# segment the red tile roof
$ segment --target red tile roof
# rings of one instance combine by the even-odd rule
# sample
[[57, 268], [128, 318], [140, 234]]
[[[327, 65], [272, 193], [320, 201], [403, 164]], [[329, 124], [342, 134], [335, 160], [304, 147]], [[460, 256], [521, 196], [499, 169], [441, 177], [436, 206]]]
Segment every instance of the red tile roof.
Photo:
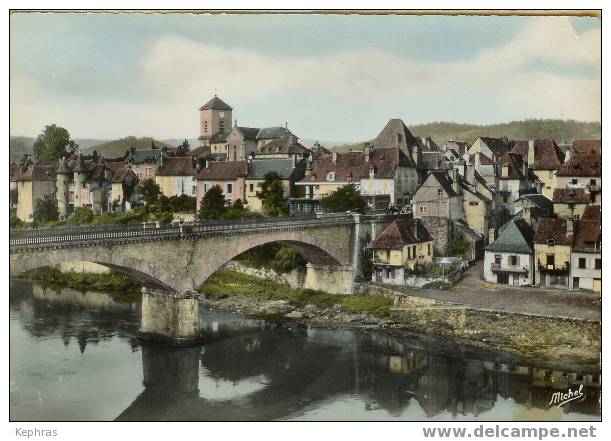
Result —
[[501, 176], [500, 179], [522, 179], [526, 177], [523, 173], [523, 169], [524, 161], [521, 155], [514, 153], [507, 153], [500, 161], [503, 167], [508, 166], [508, 171], [507, 176]]
[[156, 174], [158, 176], [192, 176], [196, 174], [195, 161], [192, 156], [185, 156], [183, 157], [174, 157], [164, 158], [162, 161], [162, 165], [157, 169]]
[[572, 177], [572, 176], [585, 177], [600, 177], [602, 168], [601, 155], [594, 154], [580, 154], [572, 156], [565, 164], [560, 167], [557, 173], [557, 176]]
[[556, 245], [572, 245], [573, 239], [572, 233], [567, 236], [566, 229], [567, 231], [567, 221], [559, 218], [541, 218], [539, 221], [538, 227], [534, 237], [534, 243], [547, 244], [549, 240], [554, 240]]
[[246, 177], [248, 172], [248, 161], [210, 161], [207, 167], [202, 168], [200, 172], [196, 176], [196, 180], [234, 180], [240, 177]]
[[553, 193], [552, 201], [555, 203], [592, 203], [590, 192], [586, 192], [584, 188], [556, 188]]
[[19, 181], [56, 181], [56, 166], [40, 165], [31, 165], [24, 169], [17, 179]]
[[573, 140], [573, 147], [581, 154], [594, 154], [601, 155], [601, 139], [588, 139], [586, 140]]
[[586, 243], [599, 243], [598, 249], [600, 252], [600, 245], [602, 233], [601, 232], [601, 220], [582, 220], [576, 221], [575, 225], [573, 247], [574, 250], [591, 250], [591, 248], [586, 248]]
[[370, 151], [369, 161], [365, 152], [337, 153], [335, 162], [332, 155], [325, 155], [315, 156], [311, 163], [311, 168], [310, 173], [301, 180], [301, 182], [327, 182], [328, 173], [335, 172], [335, 177], [334, 181], [341, 182], [354, 182], [369, 176], [369, 170], [373, 168], [375, 178], [393, 178], [397, 166], [411, 166], [411, 162], [402, 150], [398, 148], [375, 148]]
[[[556, 143], [551, 139], [538, 139], [534, 141], [534, 164], [528, 164], [535, 169], [556, 170], [564, 163], [564, 155], [560, 150]], [[517, 140], [510, 143], [512, 147], [511, 153], [515, 153], [520, 154], [525, 161], [528, 161], [529, 145], [529, 140]]]
[[420, 243], [434, 240], [419, 219], [397, 219], [390, 224], [378, 237], [369, 244], [372, 249], [400, 249], [405, 245]]

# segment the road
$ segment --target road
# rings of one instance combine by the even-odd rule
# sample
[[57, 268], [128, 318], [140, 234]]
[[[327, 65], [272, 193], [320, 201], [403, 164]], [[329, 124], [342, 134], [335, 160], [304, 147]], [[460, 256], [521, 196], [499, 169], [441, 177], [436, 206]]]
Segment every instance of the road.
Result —
[[475, 308], [557, 317], [601, 321], [600, 295], [593, 293], [545, 288], [516, 287], [505, 285], [490, 284], [481, 280], [480, 275], [483, 270], [483, 261], [479, 261], [468, 270], [452, 290], [443, 290], [406, 287], [392, 287], [409, 295], [445, 302], [455, 303]]

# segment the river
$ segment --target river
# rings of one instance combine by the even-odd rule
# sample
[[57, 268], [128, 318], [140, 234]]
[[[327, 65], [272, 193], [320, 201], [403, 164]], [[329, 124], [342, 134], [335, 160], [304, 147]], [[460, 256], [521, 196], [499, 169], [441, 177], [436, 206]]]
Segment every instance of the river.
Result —
[[[138, 339], [140, 304], [115, 302], [109, 294], [49, 288], [23, 281], [10, 280], [10, 418], [14, 421], [135, 420], [508, 420], [600, 420], [600, 372], [596, 367], [551, 365], [516, 360], [506, 354], [484, 352], [433, 337], [374, 331], [314, 328], [254, 319], [235, 314], [200, 308], [200, 320], [205, 340], [203, 346], [177, 349], [141, 343]], [[554, 393], [578, 389], [582, 383], [586, 398], [557, 407], [548, 405]]]

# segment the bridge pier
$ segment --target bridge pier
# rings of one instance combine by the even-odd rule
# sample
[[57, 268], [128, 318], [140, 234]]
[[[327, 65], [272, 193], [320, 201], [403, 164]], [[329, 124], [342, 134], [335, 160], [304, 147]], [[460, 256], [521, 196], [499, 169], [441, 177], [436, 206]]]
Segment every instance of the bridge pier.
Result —
[[354, 268], [350, 266], [343, 266], [321, 265], [308, 263], [306, 266], [306, 276], [303, 288], [324, 291], [333, 294], [352, 294], [354, 291]]
[[144, 339], [177, 346], [189, 346], [201, 343], [199, 320], [199, 297], [197, 293], [190, 292], [184, 293], [173, 293], [144, 287], [142, 291], [142, 309], [140, 337]]

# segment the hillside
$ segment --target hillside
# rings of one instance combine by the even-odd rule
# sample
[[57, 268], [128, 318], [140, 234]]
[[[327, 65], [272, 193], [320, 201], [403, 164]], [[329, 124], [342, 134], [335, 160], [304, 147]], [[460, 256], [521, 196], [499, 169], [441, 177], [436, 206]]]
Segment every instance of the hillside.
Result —
[[133, 136], [129, 136], [124, 138], [105, 142], [91, 146], [85, 149], [81, 149], [83, 153], [92, 153], [94, 150], [108, 158], [118, 157], [124, 155], [127, 150], [133, 147], [137, 149], [150, 149], [153, 142], [156, 147], [161, 148], [165, 146], [170, 147], [174, 147], [161, 141], [155, 140], [149, 137], [137, 138]]
[[17, 162], [21, 160], [24, 154], [32, 155], [33, 151], [33, 144], [35, 140], [34, 138], [21, 136], [10, 136], [9, 143], [9, 163]]
[[[478, 136], [501, 137], [506, 137], [510, 139], [530, 139], [551, 138], [556, 140], [573, 139], [601, 139], [601, 124], [596, 122], [580, 122], [572, 120], [545, 120], [529, 119], [521, 121], [514, 121], [507, 123], [488, 125], [462, 124], [447, 122], [435, 122], [410, 126], [409, 128], [413, 135], [421, 137], [430, 136], [437, 144], [441, 145], [448, 140], [460, 140], [472, 143]], [[362, 150], [364, 143], [357, 143], [330, 147], [335, 151]]]

